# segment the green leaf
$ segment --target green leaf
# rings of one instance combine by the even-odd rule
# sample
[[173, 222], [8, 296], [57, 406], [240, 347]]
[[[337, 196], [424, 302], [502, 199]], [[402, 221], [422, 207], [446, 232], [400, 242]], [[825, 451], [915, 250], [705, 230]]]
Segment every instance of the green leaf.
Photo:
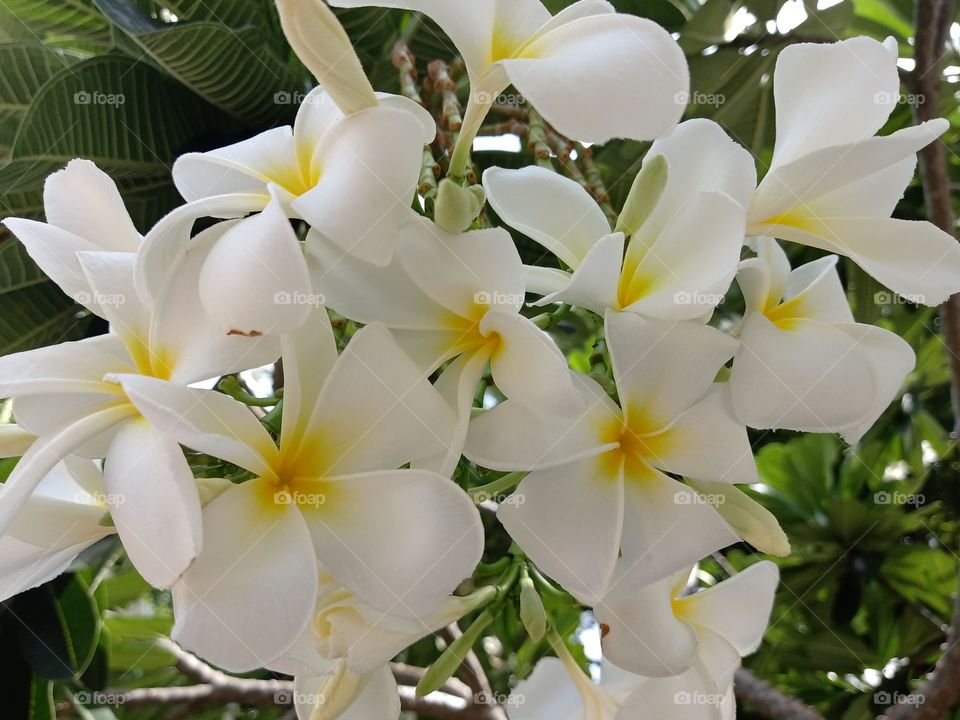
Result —
[[16, 131], [30, 104], [43, 85], [61, 70], [77, 61], [75, 57], [57, 52], [38, 44], [18, 43], [0, 44], [0, 66], [5, 70], [0, 77], [0, 157], [11, 149]]
[[31, 349], [83, 337], [84, 332], [90, 317], [40, 271], [26, 253], [18, 241], [8, 240], [0, 243], [0, 355]]
[[913, 26], [900, 12], [894, 5], [884, 0], [853, 0], [854, 11], [857, 17], [876, 23], [904, 38], [913, 37]]
[[843, 1], [822, 10], [813, 11], [808, 7], [808, 17], [795, 30], [796, 34], [805, 37], [823, 38], [832, 41], [840, 37], [849, 26], [854, 17], [854, 4], [849, 0], [841, 0]]
[[78, 678], [88, 666], [96, 651], [101, 625], [98, 609], [85, 584], [77, 575], [67, 575], [18, 596], [15, 602], [15, 609], [22, 624], [19, 630], [20, 642], [25, 656], [38, 675], [51, 680], [65, 680]]
[[267, 38], [259, 27], [249, 26], [235, 29], [219, 21], [202, 21], [180, 22], [164, 25], [144, 14], [129, 0], [95, 0], [103, 13], [139, 47], [138, 56], [144, 53], [163, 71], [213, 105], [254, 126], [268, 126], [293, 114], [291, 100], [304, 84], [267, 42]]
[[5, 24], [21, 25], [30, 35], [43, 43], [85, 48], [96, 47], [110, 47], [112, 40], [108, 23], [97, 10], [92, 0], [4, 0], [3, 6], [10, 17], [4, 19]]
[[730, 0], [707, 0], [686, 25], [682, 31], [679, 43], [682, 49], [688, 54], [695, 54], [712, 45], [722, 44], [725, 40], [725, 33], [727, 21], [731, 14], [733, 6]]

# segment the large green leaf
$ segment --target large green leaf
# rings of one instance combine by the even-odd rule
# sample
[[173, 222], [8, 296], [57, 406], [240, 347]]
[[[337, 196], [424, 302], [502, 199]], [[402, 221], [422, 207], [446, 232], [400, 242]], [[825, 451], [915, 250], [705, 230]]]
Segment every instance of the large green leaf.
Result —
[[15, 37], [23, 37], [25, 33], [46, 44], [88, 48], [112, 46], [112, 41], [109, 24], [96, 8], [92, 0], [4, 0], [2, 21], [5, 26], [12, 26], [9, 33]]
[[31, 349], [83, 337], [84, 331], [89, 321], [89, 316], [69, 298], [65, 296], [55, 284], [47, 279], [31, 260], [18, 242], [10, 240], [0, 243], [0, 355]]
[[0, 65], [3, 69], [0, 79], [0, 157], [6, 154], [12, 145], [15, 133], [30, 104], [43, 85], [61, 70], [73, 64], [77, 58], [70, 55], [56, 52], [39, 44], [16, 43], [0, 44]]
[[[96, 0], [98, 6], [107, 17], [137, 45], [139, 56], [145, 54], [164, 72], [195, 92], [213, 105], [254, 126], [264, 126], [289, 117], [293, 110], [285, 100], [302, 87], [302, 82], [267, 41], [271, 35], [255, 24], [234, 28], [221, 21], [183, 21], [169, 24], [159, 23], [145, 14], [130, 0]], [[248, 16], [250, 20], [267, 21], [262, 12]]]

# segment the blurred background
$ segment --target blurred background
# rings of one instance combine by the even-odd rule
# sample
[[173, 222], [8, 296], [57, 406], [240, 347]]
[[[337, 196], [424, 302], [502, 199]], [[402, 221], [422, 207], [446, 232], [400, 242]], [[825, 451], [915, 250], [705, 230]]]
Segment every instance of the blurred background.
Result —
[[[872, 719], [892, 703], [909, 696], [943, 653], [957, 587], [960, 502], [948, 355], [938, 310], [915, 306], [891, 294], [846, 260], [840, 265], [857, 321], [878, 324], [908, 339], [919, 359], [900, 396], [857, 447], [848, 447], [836, 436], [752, 433], [763, 484], [751, 493], [780, 519], [794, 549], [792, 556], [779, 561], [783, 579], [765, 644], [746, 664], [758, 676], [834, 720]], [[179, 203], [169, 172], [175, 157], [187, 151], [212, 149], [291, 122], [312, 80], [288, 48], [269, 0], [1, 0], [0, 5], [0, 216], [41, 217], [43, 179], [75, 157], [89, 158], [115, 179], [141, 232]], [[149, 588], [109, 540], [88, 551], [74, 573], [0, 605], [0, 694], [3, 720], [47, 720], [57, 716], [86, 720], [279, 719], [290, 713], [283, 697], [179, 696], [175, 688], [205, 682], [158, 640], [172, 625], [169, 596]], [[959, 179], [957, 92], [960, 40], [955, 4], [944, 3], [946, 55], [933, 81], [941, 90], [936, 109], [914, 81], [914, 4], [908, 0], [705, 0], [612, 0], [618, 10], [654, 19], [673, 33], [688, 56], [692, 77], [688, 116], [711, 117], [755, 155], [761, 176], [770, 158], [775, 131], [772, 74], [779, 51], [794, 42], [828, 42], [859, 34], [898, 40], [905, 86], [884, 134], [913, 123], [918, 112], [948, 117], [952, 126], [946, 138], [950, 175]], [[338, 12], [377, 90], [418, 96], [437, 116], [441, 135], [425, 157], [420, 200], [429, 210], [466, 96], [466, 76], [451, 44], [431, 21], [403, 12], [372, 8]], [[584, 147], [558, 135], [511, 90], [500, 98], [476, 144], [477, 169], [543, 164], [584, 184], [612, 213], [620, 208], [647, 147], [642, 143], [614, 141], [602, 147]], [[0, 228], [0, 355], [101, 333], [106, 329], [42, 275], [15, 241]], [[503, 613], [476, 648], [496, 693], [504, 694], [549, 648], [529, 640], [516, 613]], [[603, 374], [596, 322], [574, 310], [551, 328], [577, 370]], [[582, 626], [577, 654], [587, 668], [596, 657], [596, 633], [571, 600], [547, 599], [552, 619]], [[756, 559], [744, 545], [704, 563], [703, 572], [717, 578]], [[926, 218], [924, 193], [918, 179], [908, 190], [896, 214], [909, 220]], [[443, 641], [430, 637], [410, 649], [400, 660], [422, 668], [438, 657]], [[721, 327], [737, 322], [743, 301], [731, 294], [713, 321]], [[247, 384], [268, 394], [274, 387], [270, 371], [246, 377]], [[818, 256], [818, 250], [788, 246], [794, 267]], [[527, 261], [543, 261], [543, 253], [528, 240], [515, 236]], [[488, 518], [489, 547], [504, 549], [504, 531]], [[485, 481], [464, 465], [458, 479], [468, 485]], [[748, 703], [741, 703], [740, 718], [761, 718]], [[136, 693], [145, 688], [175, 690], [151, 697]], [[544, 0], [554, 13], [571, 1]], [[14, 466], [14, 460], [0, 463], [0, 479]], [[341, 322], [339, 332], [347, 338], [353, 327]]]

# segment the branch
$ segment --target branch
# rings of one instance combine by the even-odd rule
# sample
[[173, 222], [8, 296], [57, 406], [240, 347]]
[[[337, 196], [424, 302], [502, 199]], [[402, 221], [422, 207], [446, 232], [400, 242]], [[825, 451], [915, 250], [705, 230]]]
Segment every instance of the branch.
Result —
[[[915, 111], [917, 121], [922, 122], [937, 116], [940, 102], [941, 66], [948, 31], [956, 11], [957, 0], [918, 0], [916, 7], [915, 67], [910, 75], [908, 86], [922, 98]], [[924, 682], [901, 703], [890, 707], [882, 717], [888, 720], [935, 720], [942, 717], [960, 702], [960, 591], [955, 596], [954, 609], [950, 625], [947, 629], [944, 653]], [[946, 145], [939, 139], [920, 151], [922, 184], [930, 220], [947, 233], [955, 234], [955, 216], [952, 204]], [[951, 392], [954, 414], [954, 436], [960, 435], [960, 296], [953, 296], [940, 308], [940, 318], [951, 369]]]
[[825, 720], [817, 711], [794, 698], [787, 696], [771, 685], [755, 676], [749, 669], [739, 668], [735, 675], [735, 692], [738, 700], [748, 704], [762, 716], [771, 720]]

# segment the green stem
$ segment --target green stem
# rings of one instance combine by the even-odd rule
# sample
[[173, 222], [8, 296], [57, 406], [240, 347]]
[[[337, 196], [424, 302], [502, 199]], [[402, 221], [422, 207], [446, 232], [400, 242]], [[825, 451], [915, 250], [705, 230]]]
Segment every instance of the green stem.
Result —
[[468, 491], [475, 503], [480, 503], [513, 489], [528, 474], [525, 472], [514, 472], [479, 487], [468, 490]]
[[267, 398], [259, 398], [246, 391], [240, 384], [239, 380], [234, 376], [223, 377], [217, 387], [219, 391], [246, 405], [256, 407], [273, 407], [277, 405], [282, 396], [282, 389], [278, 391], [275, 395]]
[[493, 103], [494, 93], [475, 91], [471, 88], [471, 95], [463, 118], [463, 122], [451, 158], [448, 173], [448, 177], [462, 184], [466, 177], [473, 143]]

